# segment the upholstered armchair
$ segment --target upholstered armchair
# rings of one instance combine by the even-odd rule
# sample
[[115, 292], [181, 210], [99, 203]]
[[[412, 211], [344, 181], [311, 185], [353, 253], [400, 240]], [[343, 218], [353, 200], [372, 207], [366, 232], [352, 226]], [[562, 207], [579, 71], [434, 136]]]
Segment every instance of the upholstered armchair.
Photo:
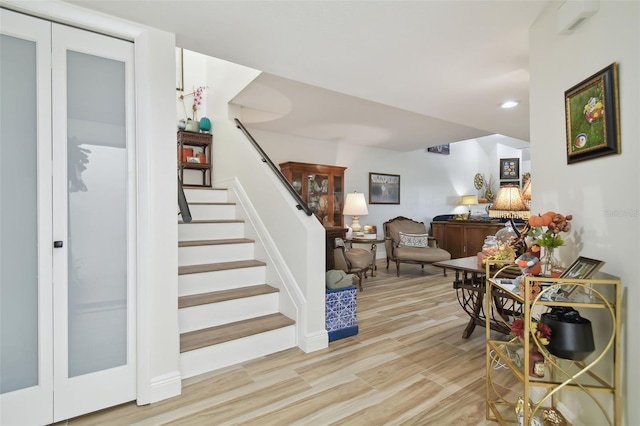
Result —
[[359, 280], [359, 290], [362, 291], [362, 279], [367, 277], [366, 272], [371, 269], [372, 261], [372, 253], [368, 250], [357, 248], [346, 250], [344, 244], [334, 248], [334, 264], [336, 269], [341, 270], [349, 274], [355, 274]]
[[451, 258], [450, 253], [445, 250], [438, 248], [437, 241], [433, 238], [428, 236], [424, 223], [415, 221], [408, 218], [399, 216], [384, 223], [383, 228], [385, 239], [385, 243], [387, 266], [388, 270], [390, 260], [396, 262], [397, 275], [399, 278], [400, 270], [400, 263], [408, 263], [421, 264], [423, 268], [425, 264], [448, 260]]

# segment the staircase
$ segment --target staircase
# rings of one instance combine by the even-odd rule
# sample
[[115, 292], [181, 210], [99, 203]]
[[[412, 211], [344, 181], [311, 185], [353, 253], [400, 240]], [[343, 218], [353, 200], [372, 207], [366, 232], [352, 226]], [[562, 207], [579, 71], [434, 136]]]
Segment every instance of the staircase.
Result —
[[279, 290], [265, 283], [266, 263], [253, 259], [255, 242], [245, 237], [245, 222], [236, 218], [236, 204], [228, 202], [228, 191], [224, 189], [195, 189], [187, 188], [185, 192], [193, 219], [190, 223], [179, 222], [179, 295], [180, 371], [183, 379], [273, 353], [295, 346], [295, 322], [279, 312]]

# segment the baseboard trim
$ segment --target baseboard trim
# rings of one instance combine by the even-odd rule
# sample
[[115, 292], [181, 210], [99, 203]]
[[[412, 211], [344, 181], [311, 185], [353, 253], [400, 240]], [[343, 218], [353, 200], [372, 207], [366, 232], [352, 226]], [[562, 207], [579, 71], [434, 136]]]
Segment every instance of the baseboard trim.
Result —
[[325, 329], [317, 332], [310, 334], [305, 335], [304, 339], [300, 342], [298, 346], [306, 353], [308, 353], [327, 348], [328, 347], [329, 339], [328, 333]]
[[157, 376], [151, 380], [150, 389], [149, 402], [152, 403], [164, 400], [181, 394], [181, 389], [182, 385], [181, 380], [181, 376], [179, 371], [175, 371], [161, 376]]

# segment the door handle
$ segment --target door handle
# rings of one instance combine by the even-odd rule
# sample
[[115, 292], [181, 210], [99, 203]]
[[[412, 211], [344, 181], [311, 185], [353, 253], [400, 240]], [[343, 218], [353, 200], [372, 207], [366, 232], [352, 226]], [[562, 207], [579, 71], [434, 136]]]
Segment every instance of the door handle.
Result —
[[63, 246], [63, 241], [54, 241], [53, 246], [55, 248], [62, 248]]

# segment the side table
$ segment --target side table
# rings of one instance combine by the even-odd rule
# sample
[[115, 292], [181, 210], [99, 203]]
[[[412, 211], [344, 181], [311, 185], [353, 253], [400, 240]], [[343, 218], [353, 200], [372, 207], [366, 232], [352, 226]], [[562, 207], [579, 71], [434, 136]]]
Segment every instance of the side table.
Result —
[[[455, 278], [453, 284], [460, 305], [470, 318], [468, 323], [462, 334], [462, 338], [468, 338], [474, 330], [476, 325], [483, 326], [490, 324], [491, 329], [506, 334], [510, 334], [510, 327], [506, 325], [503, 319], [506, 315], [511, 316], [521, 316], [523, 311], [519, 301], [503, 292], [495, 290], [488, 297], [494, 298], [494, 305], [500, 308], [487, 313], [483, 306], [486, 289], [486, 269], [478, 265], [477, 256], [472, 256], [433, 263], [433, 266], [455, 270]], [[508, 271], [505, 271], [500, 275], [515, 279], [515, 275], [509, 275]]]
[[369, 239], [354, 238], [346, 241], [350, 243], [351, 248], [353, 243], [360, 244], [371, 244], [372, 261], [371, 270], [371, 274], [374, 278], [377, 274], [376, 258], [377, 246], [378, 243], [384, 243], [385, 239]]

